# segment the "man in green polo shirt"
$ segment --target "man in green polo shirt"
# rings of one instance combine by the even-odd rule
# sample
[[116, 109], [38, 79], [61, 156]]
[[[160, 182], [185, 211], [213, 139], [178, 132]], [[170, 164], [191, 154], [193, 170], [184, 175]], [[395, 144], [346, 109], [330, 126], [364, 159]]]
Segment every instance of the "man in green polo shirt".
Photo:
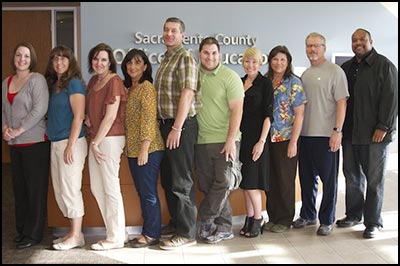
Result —
[[198, 232], [198, 237], [207, 243], [215, 243], [233, 238], [232, 227], [232, 210], [228, 197], [232, 188], [232, 182], [235, 177], [235, 173], [240, 173], [239, 151], [240, 145], [240, 133], [239, 129], [242, 116], [244, 95], [243, 84], [238, 74], [220, 63], [220, 47], [218, 41], [212, 37], [207, 37], [200, 43], [199, 54], [201, 63], [200, 70], [201, 99], [202, 107], [198, 114], [199, 132], [198, 143], [195, 150], [195, 161], [198, 189], [205, 194], [199, 208], [200, 224]]

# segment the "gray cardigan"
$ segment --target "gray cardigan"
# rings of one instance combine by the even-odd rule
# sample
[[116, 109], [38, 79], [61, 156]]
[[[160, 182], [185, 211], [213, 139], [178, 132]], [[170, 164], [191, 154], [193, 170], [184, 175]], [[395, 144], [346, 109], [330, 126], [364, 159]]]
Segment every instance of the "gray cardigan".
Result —
[[34, 73], [31, 76], [15, 97], [12, 106], [7, 99], [8, 76], [2, 83], [2, 128], [6, 125], [11, 128], [16, 129], [22, 126], [26, 131], [16, 138], [9, 141], [8, 144], [11, 145], [15, 144], [34, 143], [43, 141], [46, 128], [45, 116], [47, 112], [49, 99], [49, 93], [46, 81], [43, 75], [39, 73]]

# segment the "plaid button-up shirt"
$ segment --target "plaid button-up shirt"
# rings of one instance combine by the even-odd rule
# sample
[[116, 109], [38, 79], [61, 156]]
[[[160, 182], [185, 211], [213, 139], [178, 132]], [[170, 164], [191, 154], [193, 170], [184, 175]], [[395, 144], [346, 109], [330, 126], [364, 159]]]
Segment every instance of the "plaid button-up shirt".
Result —
[[192, 89], [195, 93], [189, 111], [188, 116], [193, 116], [197, 114], [200, 106], [200, 87], [198, 83], [198, 66], [194, 56], [183, 48], [183, 46], [179, 46], [172, 51], [164, 53], [164, 57], [158, 69], [155, 79], [155, 87], [157, 91], [158, 99], [157, 103], [158, 107], [158, 118], [165, 119], [176, 118], [181, 92], [184, 88]]

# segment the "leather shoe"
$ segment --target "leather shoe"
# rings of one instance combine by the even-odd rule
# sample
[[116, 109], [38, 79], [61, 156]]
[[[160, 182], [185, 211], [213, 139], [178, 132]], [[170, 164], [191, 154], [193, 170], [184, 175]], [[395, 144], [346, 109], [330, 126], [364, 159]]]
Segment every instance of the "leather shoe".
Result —
[[24, 238], [24, 236], [25, 235], [21, 234], [18, 233], [16, 237], [14, 239], [15, 242], [17, 243], [21, 242]]
[[321, 224], [317, 231], [317, 235], [324, 235], [324, 236], [328, 235], [332, 232], [333, 228], [333, 226], [331, 225], [327, 225]]
[[24, 237], [19, 243], [17, 243], [16, 247], [17, 249], [21, 249], [28, 248], [35, 245], [39, 243], [39, 242], [28, 237]]
[[367, 226], [365, 230], [364, 229], [363, 237], [368, 239], [373, 238], [375, 238], [378, 234], [381, 231], [382, 227], [373, 225], [371, 226]]
[[159, 239], [152, 238], [147, 236], [141, 236], [143, 237], [136, 238], [128, 242], [130, 243], [131, 247], [136, 248], [149, 247], [147, 246], [155, 245], [159, 244]]
[[292, 222], [292, 226], [295, 228], [302, 228], [308, 225], [312, 225], [316, 224], [316, 220], [311, 220], [305, 219], [301, 217], [298, 218], [298, 219]]
[[346, 215], [346, 217], [336, 221], [336, 225], [339, 227], [351, 227], [356, 225], [360, 223], [360, 220], [356, 218], [347, 217]]

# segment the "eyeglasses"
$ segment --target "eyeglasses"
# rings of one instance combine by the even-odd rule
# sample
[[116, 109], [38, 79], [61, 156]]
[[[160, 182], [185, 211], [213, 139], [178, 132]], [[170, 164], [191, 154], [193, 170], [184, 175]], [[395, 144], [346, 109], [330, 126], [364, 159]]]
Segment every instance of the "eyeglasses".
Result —
[[56, 56], [53, 58], [53, 62], [57, 62], [59, 61], [66, 62], [64, 61], [68, 60], [68, 58], [63, 56]]
[[307, 49], [308, 48], [312, 48], [315, 47], [316, 48], [320, 48], [321, 46], [325, 46], [325, 44], [306, 44]]

